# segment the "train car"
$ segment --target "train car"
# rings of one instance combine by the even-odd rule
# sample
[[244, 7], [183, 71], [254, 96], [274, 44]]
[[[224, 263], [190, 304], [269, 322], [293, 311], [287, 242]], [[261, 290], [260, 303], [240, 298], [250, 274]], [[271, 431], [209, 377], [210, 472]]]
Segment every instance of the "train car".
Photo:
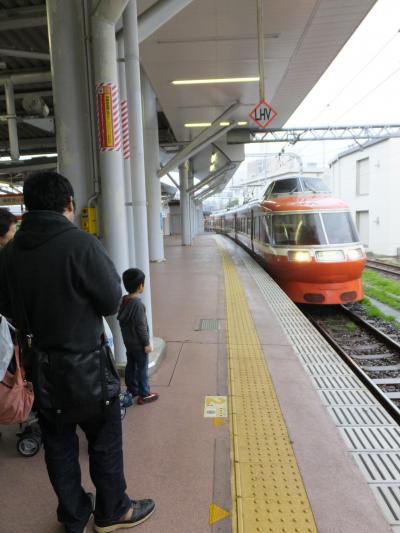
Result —
[[208, 222], [209, 228], [229, 236], [251, 252], [265, 267], [268, 272], [294, 302], [326, 305], [351, 303], [363, 299], [363, 292], [361, 278], [366, 261], [366, 254], [360, 241], [348, 207], [343, 201], [332, 196], [320, 178], [301, 176], [277, 179], [271, 182], [261, 200], [251, 202], [233, 210], [212, 214]]

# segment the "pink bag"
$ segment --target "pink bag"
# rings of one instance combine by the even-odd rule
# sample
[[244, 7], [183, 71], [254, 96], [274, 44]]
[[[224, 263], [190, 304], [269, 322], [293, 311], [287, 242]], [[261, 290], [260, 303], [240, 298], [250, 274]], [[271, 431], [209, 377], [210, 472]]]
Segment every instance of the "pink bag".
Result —
[[34, 397], [31, 384], [25, 381], [23, 371], [20, 366], [19, 347], [15, 345], [15, 350], [16, 370], [14, 375], [7, 371], [3, 381], [0, 382], [0, 423], [5, 424], [21, 423], [26, 421], [32, 408]]

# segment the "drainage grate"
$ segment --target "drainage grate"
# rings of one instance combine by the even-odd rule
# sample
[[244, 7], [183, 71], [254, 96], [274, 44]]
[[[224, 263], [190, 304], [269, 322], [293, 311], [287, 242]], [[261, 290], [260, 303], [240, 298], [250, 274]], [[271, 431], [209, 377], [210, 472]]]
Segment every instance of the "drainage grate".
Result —
[[400, 451], [400, 429], [396, 426], [391, 426], [389, 427], [338, 427], [340, 433], [344, 439], [349, 449], [355, 451]]
[[328, 410], [333, 418], [337, 426], [382, 426], [395, 425], [395, 423], [382, 407], [375, 405], [369, 406], [357, 406], [353, 407], [345, 406], [340, 406], [328, 407]]
[[395, 453], [354, 453], [353, 457], [369, 483], [400, 483], [400, 452]]
[[218, 319], [200, 319], [198, 330], [202, 331], [206, 330], [217, 331], [220, 329], [220, 324]]
[[387, 519], [391, 525], [396, 525], [400, 524], [400, 485], [384, 485], [383, 486], [377, 485], [370, 485]]

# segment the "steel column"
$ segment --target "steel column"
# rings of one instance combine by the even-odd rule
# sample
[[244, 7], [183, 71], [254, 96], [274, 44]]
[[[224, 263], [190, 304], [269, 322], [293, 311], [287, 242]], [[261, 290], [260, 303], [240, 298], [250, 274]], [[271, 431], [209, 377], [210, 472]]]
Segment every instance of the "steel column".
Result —
[[146, 75], [142, 69], [141, 74], [141, 79], [143, 103], [144, 147], [146, 179], [146, 195], [148, 202], [147, 215], [149, 235], [149, 255], [150, 261], [160, 261], [164, 260], [164, 247], [161, 223], [161, 184], [157, 174], [160, 165], [158, 127], [156, 96]]
[[145, 291], [143, 297], [146, 308], [151, 338], [153, 334], [152, 329], [151, 284], [150, 275], [148, 241], [147, 212], [145, 174], [143, 128], [140, 73], [139, 48], [137, 18], [137, 0], [130, 0], [123, 15], [123, 19], [125, 54], [125, 66], [128, 100], [128, 109], [130, 136], [131, 170], [132, 185], [136, 264], [146, 275]]
[[14, 95], [13, 84], [9, 81], [5, 81], [4, 85], [6, 101], [6, 106], [8, 127], [10, 150], [10, 156], [12, 160], [18, 160], [20, 156], [19, 149], [18, 140], [17, 123], [16, 116]]
[[[114, 141], [114, 149], [100, 149], [99, 156], [99, 166], [101, 181], [101, 205], [103, 242], [120, 275], [129, 265], [126, 212], [125, 208], [124, 173], [121, 149], [119, 103], [118, 97], [113, 102], [113, 118], [111, 128]], [[115, 34], [115, 22], [119, 19], [126, 4], [118, 0], [103, 1], [99, 4], [96, 0], [96, 9], [92, 17], [92, 39], [94, 54], [94, 75], [97, 91], [100, 95], [101, 84], [110, 84], [113, 89], [118, 88], [117, 56]], [[125, 351], [118, 323], [115, 316], [107, 319], [113, 334], [116, 359], [120, 362], [125, 361]]]
[[[47, 0], [48, 26], [51, 55], [51, 65], [53, 76], [53, 92], [55, 103], [55, 117], [57, 132], [57, 138], [58, 166], [59, 172], [70, 180], [74, 189], [77, 215], [79, 216], [82, 208], [87, 204], [88, 199], [94, 192], [92, 184], [94, 180], [93, 147], [91, 142], [93, 135], [91, 128], [91, 116], [89, 102], [89, 94], [88, 65], [85, 50], [84, 14], [81, 0], [71, 0], [67, 3], [63, 0]], [[75, 220], [78, 225], [80, 220]]]
[[188, 188], [189, 166], [189, 161], [185, 161], [184, 163], [179, 166], [180, 186], [180, 196], [181, 218], [181, 233], [182, 245], [191, 245], [190, 222], [190, 201], [189, 194], [186, 192]]

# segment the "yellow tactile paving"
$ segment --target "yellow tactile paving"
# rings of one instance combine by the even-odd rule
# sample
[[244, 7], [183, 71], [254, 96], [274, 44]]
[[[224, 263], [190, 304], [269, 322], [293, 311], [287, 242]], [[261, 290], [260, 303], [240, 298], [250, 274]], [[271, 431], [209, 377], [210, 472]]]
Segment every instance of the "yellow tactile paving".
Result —
[[234, 507], [232, 514], [233, 520], [233, 530], [238, 533], [316, 533], [317, 530], [276, 395], [264, 358], [253, 320], [234, 264], [229, 254], [222, 247], [227, 315], [228, 353], [230, 397], [229, 401], [232, 438], [232, 455], [233, 463], [232, 492]]

